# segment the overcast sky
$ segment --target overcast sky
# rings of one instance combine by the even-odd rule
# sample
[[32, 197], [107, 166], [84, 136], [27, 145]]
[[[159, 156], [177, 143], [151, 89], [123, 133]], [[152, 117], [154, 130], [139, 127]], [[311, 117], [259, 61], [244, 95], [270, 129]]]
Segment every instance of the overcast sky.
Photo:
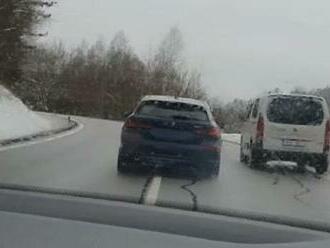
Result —
[[330, 2], [326, 0], [311, 1], [307, 0], [176, 0], [58, 0], [58, 5], [52, 9], [53, 19], [46, 27], [50, 33], [46, 41], [61, 40], [69, 46], [76, 45], [85, 40], [91, 43], [100, 38], [107, 42], [111, 40], [117, 31], [123, 30], [129, 38], [131, 45], [139, 55], [146, 57], [149, 51], [155, 48], [166, 32], [173, 26], [178, 26], [184, 35], [186, 60], [188, 64], [202, 72], [203, 82], [209, 93], [223, 101], [231, 100], [236, 97], [245, 98], [252, 97], [275, 87], [279, 87], [285, 90], [290, 90], [296, 85], [307, 89], [326, 86], [330, 81]]

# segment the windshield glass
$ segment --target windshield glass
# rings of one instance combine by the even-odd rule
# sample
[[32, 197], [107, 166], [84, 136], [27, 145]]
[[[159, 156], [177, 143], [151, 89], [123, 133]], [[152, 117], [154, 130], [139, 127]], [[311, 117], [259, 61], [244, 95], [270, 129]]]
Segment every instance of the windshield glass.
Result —
[[136, 204], [175, 208], [201, 212], [246, 214], [262, 220], [273, 218], [279, 222], [299, 220], [305, 223], [324, 222], [330, 227], [330, 176], [329, 171], [330, 135], [330, 1], [291, 0], [141, 0], [0, 0], [0, 192], [6, 188], [85, 196], [94, 199], [129, 201]]
[[302, 125], [320, 125], [323, 121], [323, 108], [321, 102], [317, 100], [309, 98], [301, 97], [293, 97], [289, 98], [276, 98], [272, 100], [269, 105], [267, 113], [269, 121], [277, 123], [285, 124]]
[[208, 121], [208, 117], [206, 111], [202, 108], [204, 107], [189, 104], [181, 103], [176, 103], [160, 101], [146, 101], [142, 103], [137, 112], [139, 114], [149, 116], [156, 116], [161, 118], [170, 119], [194, 120], [201, 121]]

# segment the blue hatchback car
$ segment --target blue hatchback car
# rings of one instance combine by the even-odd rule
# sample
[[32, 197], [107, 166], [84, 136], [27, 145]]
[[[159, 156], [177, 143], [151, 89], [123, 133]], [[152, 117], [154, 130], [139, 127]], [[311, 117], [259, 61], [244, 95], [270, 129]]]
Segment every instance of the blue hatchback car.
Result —
[[130, 171], [133, 169], [163, 167], [177, 169], [185, 169], [190, 167], [201, 173], [205, 172], [209, 175], [219, 175], [221, 152], [221, 134], [220, 129], [215, 121], [207, 103], [193, 99], [164, 96], [146, 96], [140, 102], [133, 112], [129, 115], [123, 126], [121, 136], [121, 144], [118, 157], [118, 171], [122, 173]]

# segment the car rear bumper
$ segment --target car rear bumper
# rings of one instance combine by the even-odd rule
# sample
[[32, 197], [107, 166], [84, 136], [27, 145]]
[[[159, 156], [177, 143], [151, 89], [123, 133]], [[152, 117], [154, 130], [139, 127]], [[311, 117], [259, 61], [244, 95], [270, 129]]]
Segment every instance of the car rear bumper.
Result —
[[119, 153], [120, 158], [124, 161], [134, 166], [156, 167], [181, 168], [192, 167], [200, 169], [211, 169], [220, 164], [220, 147], [216, 150], [207, 150], [211, 147], [203, 147], [178, 144], [163, 144], [157, 142], [153, 143], [131, 144], [122, 144]]

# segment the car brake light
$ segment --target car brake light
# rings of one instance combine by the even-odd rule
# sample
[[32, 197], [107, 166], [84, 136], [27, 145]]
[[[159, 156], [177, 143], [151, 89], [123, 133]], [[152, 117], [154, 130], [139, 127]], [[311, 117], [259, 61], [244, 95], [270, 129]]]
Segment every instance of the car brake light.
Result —
[[151, 127], [150, 125], [146, 124], [141, 121], [131, 118], [130, 118], [125, 122], [124, 127], [124, 128], [139, 129], [150, 129]]
[[330, 147], [330, 120], [327, 120], [326, 125], [325, 131], [324, 142], [324, 152], [328, 152]]
[[221, 136], [221, 131], [220, 129], [216, 127], [211, 127], [213, 128], [203, 129], [197, 129], [194, 131], [198, 134], [203, 135], [214, 138], [220, 138]]
[[219, 128], [215, 127], [210, 129], [209, 129], [207, 133], [208, 136], [216, 138], [220, 138], [221, 136], [221, 132]]
[[204, 145], [202, 146], [205, 150], [213, 152], [221, 152], [221, 146], [218, 146], [214, 145], [216, 146], [208, 145]]
[[260, 116], [257, 123], [256, 138], [257, 141], [262, 141], [264, 136], [264, 120], [262, 116]]

